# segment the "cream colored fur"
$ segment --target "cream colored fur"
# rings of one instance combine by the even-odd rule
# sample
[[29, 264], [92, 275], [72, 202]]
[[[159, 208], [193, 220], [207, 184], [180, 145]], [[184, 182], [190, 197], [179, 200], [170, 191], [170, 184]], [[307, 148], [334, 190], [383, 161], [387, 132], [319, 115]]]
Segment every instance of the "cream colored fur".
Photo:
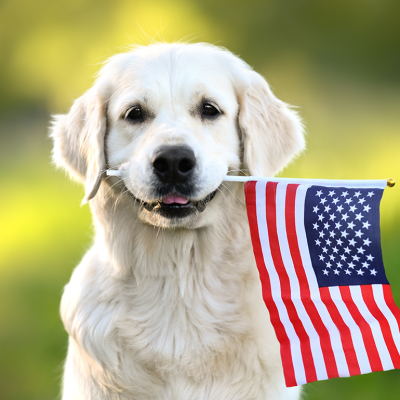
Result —
[[[301, 123], [293, 111], [274, 96], [263, 78], [230, 52], [205, 44], [156, 44], [112, 57], [101, 71], [93, 87], [74, 103], [69, 115], [56, 116], [51, 135], [54, 141], [54, 161], [84, 183], [86, 190], [85, 201], [90, 201], [96, 232], [93, 245], [74, 272], [62, 298], [61, 315], [70, 338], [64, 377], [63, 400], [128, 400], [238, 400], [299, 399], [299, 388], [285, 388], [278, 344], [262, 299], [260, 282], [252, 251], [243, 196], [243, 183], [222, 183], [222, 178], [229, 171], [236, 175], [240, 168], [250, 174], [269, 176], [277, 172], [304, 146]], [[133, 199], [132, 194], [144, 201], [154, 200], [148, 185], [154, 180], [150, 158], [161, 144], [188, 145], [196, 155], [196, 191], [192, 200], [199, 200], [219, 187], [217, 194], [202, 213], [175, 221], [154, 215]], [[201, 120], [194, 111], [203, 98], [210, 99], [222, 109], [222, 115], [214, 121]], [[123, 116], [130, 105], [141, 103], [151, 110], [152, 117], [140, 124], [127, 122]], [[120, 166], [124, 171], [124, 179], [104, 177], [105, 168]]]

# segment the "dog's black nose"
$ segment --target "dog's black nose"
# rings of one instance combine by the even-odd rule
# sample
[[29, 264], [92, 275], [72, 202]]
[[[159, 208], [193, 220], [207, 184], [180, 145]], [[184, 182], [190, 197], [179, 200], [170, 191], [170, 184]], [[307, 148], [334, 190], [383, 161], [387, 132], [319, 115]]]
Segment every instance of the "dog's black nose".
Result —
[[190, 148], [183, 146], [166, 146], [159, 149], [155, 154], [152, 161], [153, 170], [155, 174], [162, 182], [175, 184], [178, 183], [185, 183], [191, 175], [194, 169], [196, 162], [195, 156], [193, 152]]

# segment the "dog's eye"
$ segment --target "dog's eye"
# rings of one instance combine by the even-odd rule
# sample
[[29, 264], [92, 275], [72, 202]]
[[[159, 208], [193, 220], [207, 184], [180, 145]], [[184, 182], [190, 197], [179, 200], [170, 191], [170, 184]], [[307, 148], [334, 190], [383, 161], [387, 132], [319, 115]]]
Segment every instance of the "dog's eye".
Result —
[[127, 110], [124, 117], [126, 120], [135, 121], [139, 121], [143, 120], [143, 116], [141, 108], [139, 106], [135, 106]]
[[220, 113], [218, 109], [212, 105], [208, 103], [207, 103], [203, 105], [203, 114], [209, 116], [214, 116]]

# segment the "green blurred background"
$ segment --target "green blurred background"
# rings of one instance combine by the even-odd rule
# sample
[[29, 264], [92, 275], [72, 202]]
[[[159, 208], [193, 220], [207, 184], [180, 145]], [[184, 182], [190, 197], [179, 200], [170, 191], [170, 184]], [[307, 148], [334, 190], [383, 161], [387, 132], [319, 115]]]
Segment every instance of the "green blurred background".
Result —
[[[400, 74], [400, 2], [396, 0], [246, 0], [201, 0], [140, 1], [130, 0], [64, 0], [0, 0], [0, 304], [0, 398], [6, 400], [57, 399], [67, 341], [58, 312], [61, 293], [74, 267], [90, 244], [92, 233], [88, 206], [79, 208], [84, 189], [72, 183], [60, 172], [56, 172], [50, 162], [51, 142], [46, 138], [50, 114], [67, 112], [73, 100], [90, 87], [101, 62], [133, 43], [146, 43], [152, 38], [169, 41], [182, 39], [209, 42], [226, 47], [240, 56], [266, 77], [278, 97], [298, 107], [307, 128], [308, 150], [284, 171], [283, 176], [318, 178], [369, 179], [393, 177], [400, 179]], [[400, 399], [400, 370], [343, 379], [338, 379], [306, 385], [304, 399]], [[382, 244], [387, 274], [392, 284], [395, 299], [400, 305], [400, 268], [398, 247], [400, 243], [400, 187], [385, 190], [382, 206]]]

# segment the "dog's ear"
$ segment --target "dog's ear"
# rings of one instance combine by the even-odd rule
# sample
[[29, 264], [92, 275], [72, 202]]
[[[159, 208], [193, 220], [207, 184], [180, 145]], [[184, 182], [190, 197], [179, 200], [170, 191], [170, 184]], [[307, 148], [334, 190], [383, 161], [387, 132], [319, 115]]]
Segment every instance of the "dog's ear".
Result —
[[105, 106], [92, 88], [81, 97], [76, 100], [68, 114], [55, 116], [51, 129], [51, 136], [54, 142], [53, 155], [53, 160], [57, 166], [65, 168], [73, 177], [85, 183], [85, 196], [82, 202], [84, 204], [94, 197], [100, 186], [105, 168], [105, 163], [104, 140], [107, 127], [106, 114]]
[[260, 176], [272, 176], [281, 170], [295, 154], [301, 151], [305, 145], [301, 120], [296, 113], [286, 104], [275, 97], [264, 78], [256, 72], [249, 69], [245, 73], [246, 77], [242, 82], [241, 89], [238, 93], [239, 105], [239, 124], [242, 134], [243, 148], [243, 158], [244, 168], [248, 168], [251, 175]]

